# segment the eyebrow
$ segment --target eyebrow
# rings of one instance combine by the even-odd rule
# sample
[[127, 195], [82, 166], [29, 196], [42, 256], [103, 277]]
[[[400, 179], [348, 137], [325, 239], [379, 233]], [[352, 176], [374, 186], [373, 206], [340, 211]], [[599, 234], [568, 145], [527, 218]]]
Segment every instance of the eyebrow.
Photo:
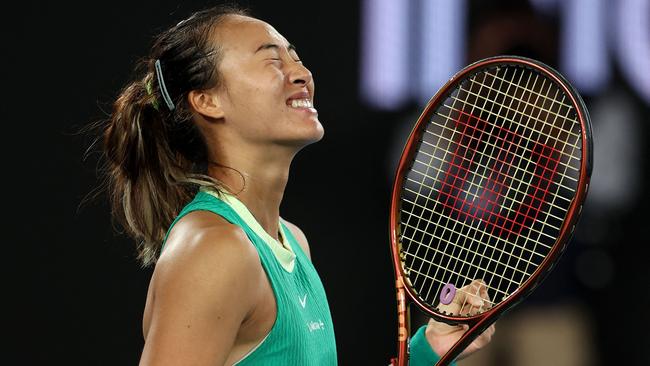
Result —
[[[264, 43], [266, 44], [262, 44], [255, 52], [256, 53], [263, 50], [270, 49], [274, 49], [279, 50], [280, 48], [280, 46], [276, 44], [270, 43]], [[296, 51], [296, 47], [292, 44], [290, 44], [287, 46], [287, 50], [290, 51]]]

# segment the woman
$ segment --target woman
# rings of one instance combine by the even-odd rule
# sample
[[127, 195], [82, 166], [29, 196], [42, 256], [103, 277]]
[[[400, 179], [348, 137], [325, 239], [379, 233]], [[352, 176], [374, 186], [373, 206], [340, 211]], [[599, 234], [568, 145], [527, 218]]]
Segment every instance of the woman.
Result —
[[[325, 293], [310, 259], [308, 241], [298, 227], [279, 217], [279, 210], [293, 157], [302, 148], [321, 139], [324, 132], [313, 104], [314, 84], [311, 73], [301, 62], [293, 46], [272, 27], [236, 8], [218, 7], [198, 12], [158, 36], [148, 58], [141, 63], [145, 73], [123, 90], [103, 133], [104, 149], [108, 162], [108, 180], [114, 215], [139, 244], [139, 253], [144, 265], [156, 263], [149, 289], [143, 322], [145, 342], [141, 365], [248, 365], [332, 365], [337, 363], [333, 327]], [[412, 342], [413, 364], [433, 362], [436, 353], [444, 352], [463, 333], [463, 329], [433, 322], [416, 334]], [[489, 330], [466, 351], [466, 355], [488, 343], [493, 329]]]

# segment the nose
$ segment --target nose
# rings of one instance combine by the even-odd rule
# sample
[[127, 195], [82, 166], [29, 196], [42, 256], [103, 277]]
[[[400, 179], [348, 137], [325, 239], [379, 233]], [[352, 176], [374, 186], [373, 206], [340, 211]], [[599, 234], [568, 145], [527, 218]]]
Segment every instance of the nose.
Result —
[[312, 75], [310, 71], [303, 64], [299, 62], [294, 62], [289, 74], [289, 82], [292, 84], [305, 85], [309, 84], [312, 80]]

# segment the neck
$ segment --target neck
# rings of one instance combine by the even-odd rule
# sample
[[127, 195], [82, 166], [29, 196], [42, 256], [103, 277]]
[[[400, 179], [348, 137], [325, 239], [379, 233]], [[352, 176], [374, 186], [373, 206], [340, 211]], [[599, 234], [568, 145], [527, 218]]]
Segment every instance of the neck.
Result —
[[290, 166], [294, 153], [283, 151], [272, 152], [271, 149], [261, 149], [257, 151], [241, 151], [235, 156], [223, 156], [218, 159], [212, 159], [219, 164], [209, 164], [208, 174], [222, 182], [231, 194], [235, 195], [249, 210], [261, 226], [272, 237], [278, 240], [279, 210], [288, 178]]

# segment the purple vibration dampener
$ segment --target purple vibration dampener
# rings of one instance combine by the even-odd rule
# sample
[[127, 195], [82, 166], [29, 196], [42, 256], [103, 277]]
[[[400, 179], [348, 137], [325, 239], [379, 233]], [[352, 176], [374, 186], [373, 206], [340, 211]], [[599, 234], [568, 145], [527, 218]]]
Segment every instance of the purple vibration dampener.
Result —
[[455, 296], [456, 290], [455, 286], [451, 283], [447, 283], [442, 289], [440, 293], [440, 302], [445, 305], [449, 305], [453, 300]]

